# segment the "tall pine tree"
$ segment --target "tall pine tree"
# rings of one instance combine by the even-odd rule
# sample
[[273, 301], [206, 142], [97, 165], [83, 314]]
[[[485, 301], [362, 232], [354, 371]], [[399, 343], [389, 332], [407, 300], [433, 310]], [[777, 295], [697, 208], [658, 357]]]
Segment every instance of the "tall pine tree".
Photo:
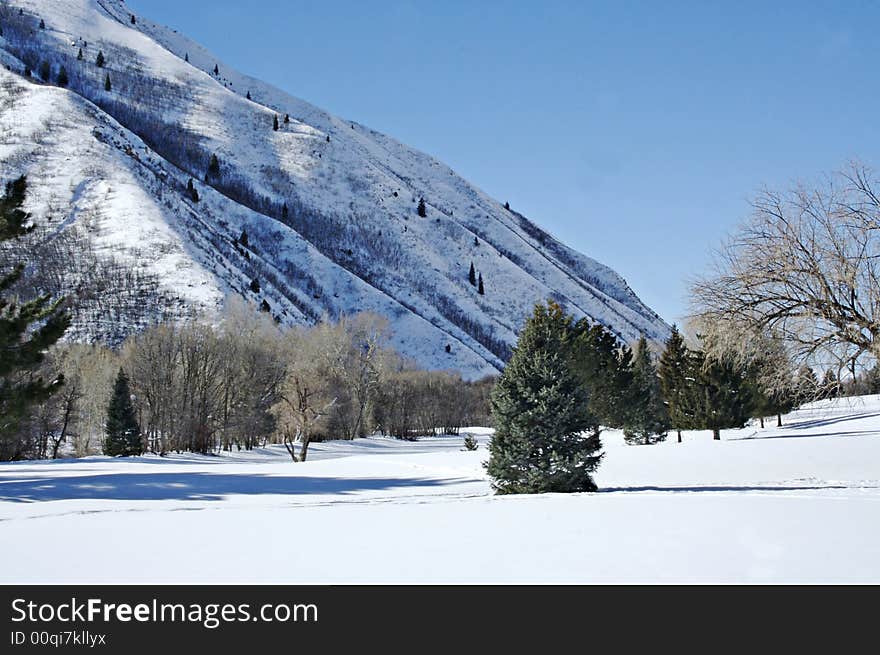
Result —
[[604, 427], [622, 428], [626, 419], [627, 397], [632, 375], [630, 350], [620, 343], [616, 336], [601, 324], [590, 325], [585, 319], [578, 322], [575, 327], [576, 335], [573, 346], [573, 356], [574, 368], [589, 396], [591, 412]]
[[649, 445], [658, 443], [666, 439], [669, 426], [669, 416], [662, 396], [659, 377], [650, 352], [646, 338], [642, 336], [633, 354], [632, 377], [628, 395], [629, 400], [624, 428], [624, 435], [627, 443]]
[[143, 450], [139, 426], [131, 397], [129, 382], [124, 370], [120, 368], [108, 408], [103, 451], [106, 456], [132, 456], [141, 454]]
[[693, 419], [693, 428], [713, 431], [713, 440], [720, 440], [721, 429], [743, 428], [754, 412], [754, 399], [751, 390], [745, 380], [742, 371], [732, 362], [725, 360], [707, 359], [703, 351], [693, 351], [691, 357], [691, 375], [695, 380], [694, 391], [686, 396], [687, 405], [686, 410]]
[[681, 430], [690, 428], [689, 417], [686, 411], [687, 406], [686, 395], [692, 391], [693, 383], [693, 378], [688, 375], [689, 363], [689, 352], [682, 336], [678, 330], [677, 326], [673, 325], [671, 334], [666, 343], [666, 347], [660, 358], [658, 367], [661, 389], [666, 405], [669, 419], [672, 427], [676, 428], [678, 444], [682, 442]]
[[472, 286], [476, 286], [477, 282], [475, 268], [473, 262], [471, 262], [468, 277], [469, 282]]
[[511, 359], [492, 393], [491, 403], [496, 432], [490, 444], [490, 457], [486, 468], [499, 494], [594, 491], [596, 486], [591, 476], [601, 461], [601, 445], [595, 419], [589, 412], [585, 389], [571, 367], [572, 319], [556, 304], [551, 302], [546, 306], [538, 305], [524, 327]]
[[[24, 274], [24, 264], [17, 264], [10, 273], [0, 272], [0, 383], [0, 459], [17, 459], [24, 456], [17, 438], [19, 426], [31, 407], [49, 397], [59, 386], [63, 378], [44, 382], [37, 372], [48, 349], [60, 339], [70, 323], [70, 317], [61, 310], [61, 300], [52, 301], [50, 296], [44, 295], [32, 300], [22, 301], [11, 290]], [[0, 241], [22, 238], [32, 229], [26, 225], [30, 216], [22, 209], [27, 193], [27, 179], [23, 176], [6, 184], [4, 196], [0, 197]]]

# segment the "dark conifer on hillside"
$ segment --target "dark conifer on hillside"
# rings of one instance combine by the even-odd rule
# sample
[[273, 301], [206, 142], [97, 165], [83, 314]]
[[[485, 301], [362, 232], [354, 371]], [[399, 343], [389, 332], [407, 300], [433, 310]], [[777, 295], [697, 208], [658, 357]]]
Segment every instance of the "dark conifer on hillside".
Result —
[[69, 83], [69, 79], [67, 71], [65, 67], [61, 66], [58, 73], [57, 80], [57, 84], [61, 87], [66, 87]]
[[273, 117], [273, 129], [274, 131], [278, 131], [280, 129], [278, 117], [279, 116], [275, 115]]
[[601, 461], [601, 446], [595, 419], [589, 412], [586, 391], [571, 367], [570, 347], [573, 334], [571, 317], [566, 316], [559, 305], [551, 302], [546, 306], [538, 305], [524, 327], [512, 356], [492, 393], [492, 414], [496, 430], [491, 442], [487, 471], [493, 480], [493, 486], [498, 494], [595, 491], [596, 486], [591, 476]]
[[103, 449], [104, 454], [112, 457], [121, 456], [133, 456], [140, 455], [143, 451], [140, 429], [132, 401], [129, 382], [124, 370], [120, 368], [108, 408]]
[[220, 176], [220, 167], [219, 160], [216, 154], [212, 154], [209, 164], [208, 171], [211, 176], [216, 177]]
[[665, 400], [671, 425], [677, 432], [677, 439], [680, 444], [682, 440], [681, 431], [690, 427], [689, 418], [685, 412], [687, 405], [685, 400], [686, 394], [692, 392], [693, 384], [689, 380], [688, 370], [689, 364], [689, 354], [683, 338], [676, 325], [673, 325], [671, 334], [666, 343], [666, 347], [660, 358], [658, 369], [662, 394]]
[[261, 302], [260, 309], [261, 312], [267, 313], [271, 312], [271, 307], [267, 300], [263, 299]]
[[426, 206], [424, 198], [420, 198], [417, 209], [417, 212], [420, 217], [426, 217], [427, 213]]
[[46, 29], [46, 25], [44, 20], [42, 18], [39, 25], [40, 29]]
[[290, 122], [290, 118], [289, 114], [285, 114], [284, 120], [284, 124], [289, 124]]
[[252, 99], [250, 91], [248, 90], [246, 94], [246, 99], [250, 100]]
[[215, 64], [215, 66], [213, 70], [214, 75], [219, 75], [219, 69], [217, 64]]
[[285, 202], [282, 207], [281, 216], [283, 221], [287, 221], [289, 217], [289, 210], [288, 206]]
[[190, 178], [187, 185], [187, 190], [188, 194], [193, 202], [199, 202], [199, 195], [197, 190], [195, 187], [194, 182], [192, 178]]
[[[61, 299], [54, 301], [47, 294], [31, 300], [21, 299], [9, 292], [21, 278], [26, 266], [20, 262], [10, 271], [0, 271], [0, 386], [0, 460], [18, 459], [21, 455], [17, 438], [18, 428], [32, 406], [46, 399], [58, 389], [63, 381], [62, 376], [46, 382], [39, 374], [38, 370], [49, 348], [61, 338], [70, 324], [70, 316], [61, 310]], [[25, 236], [32, 228], [27, 226], [29, 215], [22, 208], [27, 192], [27, 179], [23, 176], [6, 184], [5, 193], [0, 199], [0, 242]]]
[[136, 19], [135, 15], [132, 14], [131, 17], [131, 24], [136, 24]]
[[105, 77], [104, 88], [106, 92], [110, 92], [112, 90], [112, 86], [110, 76], [108, 72]]
[[42, 79], [47, 82], [50, 81], [51, 75], [51, 67], [48, 61], [43, 60], [40, 65], [39, 70], [39, 74]]
[[646, 339], [642, 336], [633, 354], [632, 367], [632, 376], [628, 394], [628, 403], [624, 428], [625, 441], [630, 444], [652, 445], [665, 440], [669, 427], [669, 416], [662, 397], [660, 381]]
[[248, 247], [249, 245], [249, 238], [247, 232], [243, 229], [238, 241], [244, 247]]
[[475, 268], [473, 262], [471, 262], [468, 276], [469, 282], [472, 286], [476, 286], [477, 282]]
[[101, 68], [104, 67], [105, 63], [105, 59], [104, 55], [102, 51], [99, 51], [98, 55], [97, 55], [95, 63], [97, 67]]
[[261, 289], [261, 286], [259, 281], [257, 278], [253, 278], [249, 286], [250, 290], [254, 293], [260, 293]]
[[478, 277], [478, 294], [481, 295], [485, 295], [485, 291], [483, 277], [481, 273], [480, 273]]
[[79, 48], [78, 54], [77, 56], [77, 60], [82, 61], [84, 58], [84, 56], [82, 48]]

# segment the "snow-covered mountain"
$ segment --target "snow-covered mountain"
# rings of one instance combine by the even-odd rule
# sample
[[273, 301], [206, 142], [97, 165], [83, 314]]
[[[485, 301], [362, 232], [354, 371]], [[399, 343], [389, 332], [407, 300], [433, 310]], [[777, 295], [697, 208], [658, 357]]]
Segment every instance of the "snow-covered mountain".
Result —
[[[27, 173], [30, 187], [27, 209], [52, 232], [78, 226], [96, 256], [132, 262], [145, 277], [157, 281], [148, 291], [168, 299], [163, 311], [216, 312], [230, 292], [241, 294], [269, 309], [283, 324], [308, 323], [349, 312], [374, 311], [390, 318], [396, 347], [426, 367], [459, 369], [471, 378], [499, 370], [534, 302], [553, 297], [572, 313], [603, 323], [625, 340], [666, 338], [669, 328], [613, 270], [561, 244], [523, 216], [501, 205], [437, 160], [359, 124], [329, 114], [264, 83], [231, 70], [204, 48], [170, 29], [133, 14], [121, 0], [0, 0], [0, 180]], [[468, 280], [471, 262], [484, 281], [484, 295]], [[416, 209], [424, 198], [425, 217]], [[68, 80], [59, 84], [62, 66]]]

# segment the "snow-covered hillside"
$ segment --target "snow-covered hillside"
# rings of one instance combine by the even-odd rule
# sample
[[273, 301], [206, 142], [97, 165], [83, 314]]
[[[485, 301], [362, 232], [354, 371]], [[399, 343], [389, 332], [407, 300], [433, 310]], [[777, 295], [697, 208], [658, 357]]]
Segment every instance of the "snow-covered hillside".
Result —
[[599, 493], [494, 496], [480, 463], [487, 458], [488, 430], [475, 430], [481, 445], [477, 451], [463, 452], [461, 437], [426, 438], [412, 443], [379, 438], [313, 444], [308, 462], [293, 464], [281, 446], [214, 457], [184, 455], [117, 460], [102, 458], [0, 464], [0, 544], [7, 559], [16, 564], [1, 573], [3, 583], [629, 583], [880, 583], [880, 470], [880, 396], [817, 402], [785, 417], [785, 426], [725, 431], [719, 443], [707, 432], [685, 433], [684, 444], [672, 440], [656, 446], [626, 446], [619, 431], [603, 434], [606, 456], [597, 474]]
[[[132, 14], [121, 0], [1, 0], [0, 5], [0, 179], [27, 173], [32, 186], [28, 208], [37, 220], [64, 227], [83, 223], [97, 250], [128, 259], [160, 279], [164, 292], [184, 305], [206, 313], [219, 307], [227, 293], [242, 293], [258, 304], [265, 299], [280, 321], [293, 324], [365, 310], [378, 312], [391, 318], [397, 347], [427, 367], [459, 369], [473, 377], [499, 370], [533, 302], [552, 297], [577, 316], [587, 316], [606, 325], [625, 340], [666, 338], [669, 327], [638, 299], [619, 274], [563, 245], [518, 213], [505, 208], [442, 163], [356, 123], [333, 116], [264, 83], [231, 70], [202, 47], [174, 31]], [[471, 262], [485, 282], [482, 296], [467, 278]], [[62, 65], [69, 78], [65, 89], [57, 86]], [[191, 177], [200, 198], [196, 202], [186, 188]], [[425, 198], [426, 217], [416, 213], [420, 198]], [[254, 277], [260, 281], [259, 293], [248, 290]], [[209, 172], [212, 155], [220, 168]]]

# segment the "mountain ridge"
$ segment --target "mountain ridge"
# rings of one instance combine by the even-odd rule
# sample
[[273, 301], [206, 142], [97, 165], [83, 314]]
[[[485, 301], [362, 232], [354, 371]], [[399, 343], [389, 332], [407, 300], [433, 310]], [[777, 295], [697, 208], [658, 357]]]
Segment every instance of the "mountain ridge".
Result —
[[[574, 314], [604, 323], [624, 341], [665, 339], [669, 328], [613, 270], [567, 247], [519, 213], [506, 208], [435, 159], [357, 123], [339, 118], [258, 80], [229, 69], [205, 49], [173, 31], [132, 13], [120, 0], [25, 0], [0, 3], [4, 36], [0, 38], [0, 52], [35, 71], [46, 60], [54, 73], [64, 64], [70, 75], [69, 91], [52, 91], [81, 97], [94, 140], [109, 139], [116, 155], [89, 144], [92, 162], [111, 161], [129, 172], [125, 175], [106, 164], [100, 173], [69, 180], [79, 195], [55, 187], [56, 204], [69, 216], [99, 208], [95, 191], [110, 178], [140, 199], [135, 209], [116, 197], [105, 223], [106, 232], [128, 228], [148, 214], [158, 235], [163, 225], [170, 231], [161, 243], [179, 253], [176, 263], [160, 266], [148, 260], [146, 269], [161, 271], [171, 292], [179, 290], [202, 311], [220, 306], [226, 293], [242, 293], [256, 303], [265, 300], [281, 322], [295, 325], [365, 309], [388, 316], [394, 326], [394, 345], [426, 367], [460, 369], [472, 378], [499, 370], [532, 303], [553, 297]], [[53, 148], [23, 148], [26, 136], [12, 134], [0, 144], [3, 177], [27, 172], [41, 192], [58, 167], [39, 163], [39, 152]], [[0, 82], [33, 87], [23, 96], [44, 95], [52, 87], [25, 81], [18, 72], [5, 71]], [[59, 143], [53, 150], [62, 155], [71, 129], [50, 122], [45, 131]], [[471, 261], [486, 279], [486, 295], [479, 295], [466, 278]], [[23, 112], [16, 99], [0, 116], [0, 126], [9, 125]], [[104, 238], [114, 256], [131, 249], [131, 242]], [[185, 185], [191, 177], [201, 198], [193, 203]], [[46, 97], [32, 102], [57, 107], [67, 101]], [[103, 69], [93, 63], [99, 49], [107, 59]], [[220, 174], [208, 172], [212, 156], [218, 159]], [[255, 296], [247, 286], [259, 278], [261, 292]], [[426, 217], [415, 212], [420, 197], [425, 201]], [[34, 205], [34, 217], [45, 216], [47, 208]], [[113, 81], [110, 92], [103, 88], [105, 74]], [[238, 242], [242, 231], [249, 235], [247, 247]], [[31, 131], [31, 139], [45, 124], [39, 122]], [[46, 30], [33, 26], [44, 19]]]

